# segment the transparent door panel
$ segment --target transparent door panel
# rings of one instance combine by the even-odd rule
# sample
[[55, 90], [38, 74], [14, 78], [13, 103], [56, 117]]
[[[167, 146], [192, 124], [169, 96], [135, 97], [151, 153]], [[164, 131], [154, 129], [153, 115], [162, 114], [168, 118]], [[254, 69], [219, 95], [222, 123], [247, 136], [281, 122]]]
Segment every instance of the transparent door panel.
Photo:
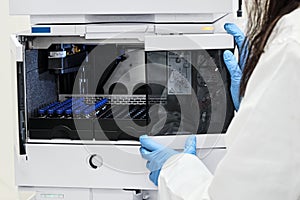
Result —
[[229, 91], [230, 78], [222, 59], [223, 50], [198, 50], [145, 52], [142, 44], [110, 43], [105, 44], [75, 43], [52, 43], [46, 48], [26, 47], [24, 69], [18, 79], [24, 79], [25, 102], [26, 106], [27, 138], [32, 139], [110, 140], [137, 140], [139, 136], [144, 134], [153, 135], [163, 135], [221, 133], [225, 132], [233, 116], [233, 107]]

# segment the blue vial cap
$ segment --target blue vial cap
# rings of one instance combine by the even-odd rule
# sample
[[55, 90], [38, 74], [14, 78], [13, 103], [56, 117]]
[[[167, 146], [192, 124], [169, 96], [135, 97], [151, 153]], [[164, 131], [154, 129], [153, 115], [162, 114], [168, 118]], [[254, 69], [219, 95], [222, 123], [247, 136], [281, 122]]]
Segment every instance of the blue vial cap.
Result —
[[59, 109], [57, 111], [56, 109], [56, 113], [59, 115], [62, 115], [63, 113], [63, 109]]
[[49, 115], [53, 115], [54, 114], [54, 110], [53, 109], [49, 109], [48, 112]]
[[95, 107], [96, 107], [96, 109], [102, 106], [107, 103], [108, 100], [105, 98], [103, 99], [97, 103]]
[[45, 113], [45, 109], [39, 109], [38, 113], [41, 115], [44, 115]]
[[74, 113], [76, 115], [80, 115], [81, 111], [82, 110], [75, 110]]
[[65, 111], [66, 115], [71, 115], [72, 113], [72, 109], [68, 109]]

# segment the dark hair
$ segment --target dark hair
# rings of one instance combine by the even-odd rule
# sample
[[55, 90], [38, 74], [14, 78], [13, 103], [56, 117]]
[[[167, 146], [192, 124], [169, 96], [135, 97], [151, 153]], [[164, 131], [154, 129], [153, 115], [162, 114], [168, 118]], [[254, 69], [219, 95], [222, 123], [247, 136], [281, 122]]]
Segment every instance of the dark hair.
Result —
[[248, 56], [246, 59], [245, 67], [243, 73], [243, 75], [240, 86], [240, 97], [244, 96], [248, 81], [254, 70], [261, 56], [264, 51], [264, 48], [275, 26], [281, 17], [289, 13], [298, 8], [300, 4], [300, 0], [251, 0], [251, 4], [247, 5], [247, 9], [249, 14], [248, 21], [247, 33], [246, 35], [248, 40], [244, 44], [244, 48], [248, 50]]

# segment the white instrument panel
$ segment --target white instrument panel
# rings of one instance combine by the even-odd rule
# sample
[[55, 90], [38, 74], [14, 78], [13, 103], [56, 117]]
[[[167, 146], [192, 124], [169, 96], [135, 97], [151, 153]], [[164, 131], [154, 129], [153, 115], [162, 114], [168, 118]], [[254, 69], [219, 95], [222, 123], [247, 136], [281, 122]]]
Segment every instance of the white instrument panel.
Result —
[[119, 0], [110, 1], [96, 0], [76, 1], [72, 0], [10, 0], [10, 14], [15, 15], [107, 15], [150, 14], [195, 14], [228, 13], [232, 13], [234, 7], [237, 1], [235, 0], [187, 0], [184, 1], [180, 0], [152, 0], [150, 1], [130, 0], [125, 1]]
[[[128, 141], [123, 141], [115, 142], [115, 145], [108, 144], [91, 144], [67, 144], [66, 140], [63, 145], [59, 140], [57, 144], [51, 143], [37, 143], [40, 141], [33, 141], [26, 145], [27, 153], [26, 157], [21, 157], [15, 160], [16, 178], [16, 182], [19, 187], [35, 187], [88, 188], [125, 189], [133, 189], [156, 190], [156, 186], [148, 179], [149, 171], [146, 167], [146, 161], [140, 155], [138, 142]], [[226, 152], [223, 134], [211, 134], [206, 135], [197, 135], [197, 156], [201, 159], [211, 172], [214, 172], [220, 160], [222, 159]], [[162, 137], [154, 137], [154, 140], [162, 144], [182, 151], [187, 136], [176, 136]], [[96, 155], [99, 157], [98, 162], [97, 168], [92, 168], [90, 161], [92, 155]]]

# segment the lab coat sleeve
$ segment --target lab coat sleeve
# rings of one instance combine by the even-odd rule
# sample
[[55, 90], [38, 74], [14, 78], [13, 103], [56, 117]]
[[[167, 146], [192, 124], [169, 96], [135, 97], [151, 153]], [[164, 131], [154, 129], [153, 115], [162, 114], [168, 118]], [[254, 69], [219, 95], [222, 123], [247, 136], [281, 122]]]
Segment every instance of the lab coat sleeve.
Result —
[[275, 39], [265, 51], [258, 64], [249, 81], [244, 99], [241, 104], [241, 108], [228, 131], [229, 140], [226, 141], [229, 146], [228, 151], [226, 155], [217, 168], [214, 179], [209, 188], [210, 199], [218, 200], [298, 200], [300, 195], [300, 108], [299, 104], [300, 96], [300, 43], [298, 39], [289, 38], [286, 34], [287, 38]]
[[159, 200], [193, 200], [195, 199], [200, 200], [209, 200], [207, 190], [213, 177], [209, 171], [199, 158], [193, 155], [187, 154], [179, 154], [170, 158], [164, 165], [161, 171], [159, 178], [158, 188], [159, 192]]
[[218, 166], [214, 177], [210, 174], [202, 162], [195, 157], [186, 155], [181, 157], [173, 157], [162, 170], [159, 179], [159, 196], [161, 200], [175, 200], [179, 199], [198, 200], [206, 199], [217, 200], [287, 200], [298, 200], [300, 195], [300, 108], [299, 104], [300, 98], [300, 41], [288, 40], [272, 44], [262, 56], [259, 63], [249, 81], [246, 93], [240, 108], [227, 133], [229, 140], [229, 146], [227, 154]]

